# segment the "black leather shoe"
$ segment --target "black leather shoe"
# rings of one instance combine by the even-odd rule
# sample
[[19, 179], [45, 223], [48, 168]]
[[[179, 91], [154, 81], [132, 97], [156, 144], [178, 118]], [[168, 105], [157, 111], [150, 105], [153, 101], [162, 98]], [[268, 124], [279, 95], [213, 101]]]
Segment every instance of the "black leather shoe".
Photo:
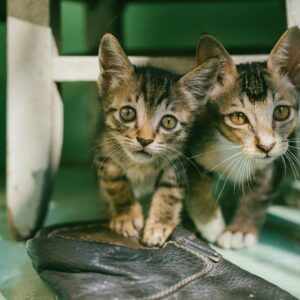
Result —
[[135, 239], [127, 239], [110, 231], [104, 222], [73, 224], [54, 226], [42, 229], [38, 235], [27, 243], [27, 250], [35, 268], [39, 274], [55, 291], [61, 299], [121, 299], [146, 299], [150, 300], [159, 299], [179, 299], [194, 300], [207, 299], [211, 300], [226, 299], [260, 299], [264, 300], [297, 299], [278, 287], [232, 264], [189, 231], [180, 226], [176, 228], [169, 241], [161, 248], [146, 248]]

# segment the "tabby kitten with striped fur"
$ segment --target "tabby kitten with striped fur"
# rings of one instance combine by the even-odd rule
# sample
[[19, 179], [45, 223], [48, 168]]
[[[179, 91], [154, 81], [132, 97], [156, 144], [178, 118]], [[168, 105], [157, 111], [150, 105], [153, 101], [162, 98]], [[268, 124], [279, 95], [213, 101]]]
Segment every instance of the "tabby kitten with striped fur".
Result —
[[[102, 112], [103, 128], [98, 143], [96, 162], [100, 177], [100, 188], [104, 199], [108, 205], [111, 216], [110, 225], [111, 229], [125, 236], [142, 237], [143, 242], [149, 246], [158, 246], [162, 245], [179, 222], [181, 207], [185, 192], [184, 168], [181, 153], [185, 151], [185, 144], [196, 113], [205, 99], [216, 77], [219, 66], [218, 59], [214, 58], [209, 60], [185, 75], [181, 76], [158, 68], [136, 66], [131, 64], [115, 37], [110, 34], [106, 34], [101, 41], [99, 52], [100, 73], [99, 86], [102, 104]], [[145, 225], [141, 206], [138, 201], [136, 194], [136, 188], [146, 190], [149, 186], [153, 191], [152, 203]]]
[[[249, 246], [257, 242], [259, 232], [259, 228], [263, 222], [269, 203], [274, 196], [285, 168], [289, 163], [292, 169], [298, 166], [297, 158], [293, 152], [296, 148], [293, 139], [297, 120], [298, 108], [296, 89], [300, 87], [300, 30], [296, 26], [286, 31], [275, 46], [266, 62], [257, 62], [235, 65], [230, 56], [221, 44], [214, 37], [204, 35], [200, 41], [197, 53], [198, 64], [212, 57], [219, 57], [221, 65], [217, 80], [208, 100], [202, 117], [198, 121], [193, 132], [192, 153], [194, 158], [201, 167], [202, 171], [190, 174], [191, 194], [187, 202], [187, 207], [197, 228], [207, 240], [214, 242], [225, 248], [240, 248]], [[241, 185], [243, 191], [241, 196], [233, 220], [226, 228], [218, 202], [227, 181], [231, 181], [235, 187]], [[214, 178], [222, 176], [224, 180], [215, 198], [213, 184]]]

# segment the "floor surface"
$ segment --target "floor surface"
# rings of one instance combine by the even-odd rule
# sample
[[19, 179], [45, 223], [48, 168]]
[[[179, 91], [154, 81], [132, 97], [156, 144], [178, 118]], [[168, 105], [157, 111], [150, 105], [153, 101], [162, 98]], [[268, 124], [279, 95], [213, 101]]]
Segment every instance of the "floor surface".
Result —
[[[269, 211], [267, 219], [262, 231], [261, 239], [257, 245], [248, 249], [234, 251], [218, 249], [224, 257], [243, 268], [262, 277], [288, 291], [300, 299], [300, 211], [294, 209], [278, 206], [272, 206]], [[29, 299], [38, 300], [44, 300], [57, 299], [54, 293], [43, 283], [35, 272], [26, 253], [26, 248], [24, 243], [14, 241], [9, 234], [6, 224], [4, 188], [0, 188], [0, 299], [17, 300]], [[96, 219], [103, 215], [103, 207], [99, 201], [96, 180], [90, 170], [70, 169], [62, 169], [57, 176], [54, 194], [46, 221], [46, 225], [61, 222]]]

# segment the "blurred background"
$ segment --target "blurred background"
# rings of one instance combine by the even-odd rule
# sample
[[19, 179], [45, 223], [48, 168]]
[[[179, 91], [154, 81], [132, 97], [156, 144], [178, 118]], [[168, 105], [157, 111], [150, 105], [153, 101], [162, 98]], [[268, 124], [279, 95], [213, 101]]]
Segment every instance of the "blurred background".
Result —
[[[285, 0], [185, 0], [119, 1], [107, 0], [71, 1], [61, 0], [60, 5], [61, 15], [58, 21], [61, 27], [59, 48], [62, 55], [97, 55], [100, 39], [105, 32], [112, 32], [117, 36], [128, 55], [155, 56], [193, 56], [201, 33], [208, 33], [216, 36], [224, 45], [231, 54], [268, 54], [287, 26]], [[61, 164], [57, 177], [53, 197], [46, 220], [46, 225], [60, 222], [97, 218], [104, 213], [99, 199], [96, 180], [92, 170], [92, 150], [98, 113], [97, 87], [95, 82], [74, 82], [58, 84], [64, 105], [64, 134]], [[9, 233], [6, 223], [5, 198], [6, 126], [6, 79], [7, 73], [6, 32], [7, 28], [6, 17], [6, 1], [0, 0], [0, 299], [56, 299], [54, 294], [43, 283], [35, 273], [27, 256], [24, 243], [15, 242]], [[260, 243], [253, 248], [237, 251], [220, 250], [224, 256], [240, 266], [265, 278], [300, 297], [299, 285], [300, 271], [299, 244], [300, 238], [299, 234], [300, 222], [299, 212], [294, 209], [273, 206], [270, 210]]]
[[[268, 53], [286, 27], [285, 6], [285, 1], [279, 0], [249, 0], [239, 1], [235, 0], [191, 1], [63, 1], [61, 3], [61, 38], [60, 53], [67, 55], [96, 55], [101, 37], [104, 32], [112, 32], [116, 34], [129, 55], [194, 55], [196, 46], [201, 34], [206, 33], [212, 34], [219, 38], [231, 54], [237, 54]], [[90, 147], [94, 132], [95, 112], [95, 99], [90, 99], [91, 89], [96, 88], [94, 83], [61, 83], [61, 90], [64, 103], [64, 141], [62, 159], [62, 165], [83, 166], [90, 164], [91, 152], [87, 151]], [[3, 184], [5, 167], [5, 136], [6, 82], [6, 1], [0, 0], [0, 11], [1, 15], [0, 32], [0, 157], [1, 181]], [[87, 17], [98, 19], [103, 16], [103, 10], [109, 9], [113, 8], [114, 14], [108, 14], [106, 24], [100, 28], [96, 26], [89, 27], [92, 23]], [[94, 13], [91, 17], [86, 14], [87, 6], [91, 6]], [[101, 6], [101, 2], [106, 2], [106, 6]]]

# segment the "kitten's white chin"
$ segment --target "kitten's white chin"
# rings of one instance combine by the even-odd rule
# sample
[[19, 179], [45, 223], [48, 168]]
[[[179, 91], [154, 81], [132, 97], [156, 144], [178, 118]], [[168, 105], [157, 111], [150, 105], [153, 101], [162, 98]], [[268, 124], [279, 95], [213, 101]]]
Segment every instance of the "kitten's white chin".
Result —
[[276, 158], [276, 156], [274, 156], [270, 157], [256, 158], [255, 157], [255, 161], [259, 163], [266, 164], [273, 162]]
[[130, 159], [137, 163], [143, 164], [147, 164], [151, 163], [154, 159], [154, 156], [146, 152], [145, 153], [141, 152], [135, 152], [127, 151], [127, 153]]

